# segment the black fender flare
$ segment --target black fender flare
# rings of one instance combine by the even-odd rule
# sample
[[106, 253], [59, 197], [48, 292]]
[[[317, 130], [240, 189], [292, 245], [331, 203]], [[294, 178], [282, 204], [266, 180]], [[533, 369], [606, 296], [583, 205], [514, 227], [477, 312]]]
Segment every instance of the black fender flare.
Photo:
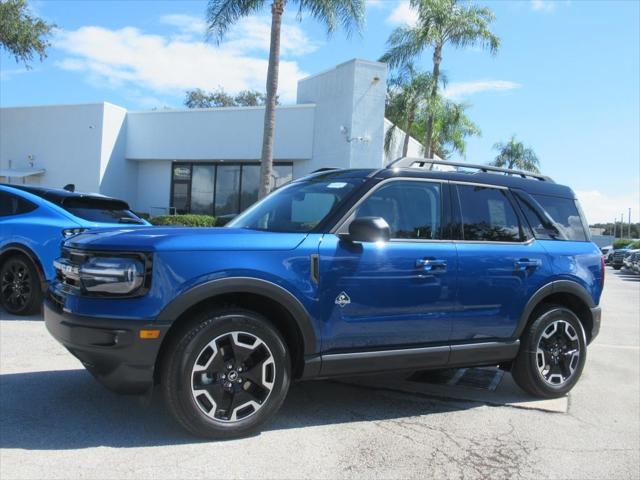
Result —
[[46, 291], [48, 286], [43, 267], [38, 257], [33, 250], [23, 244], [15, 243], [11, 243], [0, 248], [0, 266], [4, 257], [14, 253], [19, 253], [30, 259], [33, 263], [39, 276], [42, 290], [44, 292]]
[[234, 293], [249, 293], [264, 296], [278, 303], [289, 312], [297, 325], [302, 336], [304, 351], [304, 356], [317, 354], [316, 341], [316, 334], [311, 317], [300, 301], [288, 290], [272, 282], [250, 277], [230, 277], [206, 282], [189, 289], [172, 300], [161, 312], [157, 318], [157, 323], [170, 324], [187, 310], [200, 302], [219, 295]]
[[516, 338], [520, 337], [532, 313], [539, 303], [552, 294], [559, 293], [566, 293], [574, 295], [586, 304], [589, 309], [594, 309], [596, 305], [588, 291], [582, 286], [574, 281], [566, 280], [556, 280], [545, 285], [536, 291], [531, 297], [527, 303], [522, 313], [515, 331], [512, 337]]

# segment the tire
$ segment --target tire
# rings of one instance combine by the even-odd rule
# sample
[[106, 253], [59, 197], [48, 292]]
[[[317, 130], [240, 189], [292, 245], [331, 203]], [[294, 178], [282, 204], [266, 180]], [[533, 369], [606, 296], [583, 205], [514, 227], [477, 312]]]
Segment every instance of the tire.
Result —
[[42, 305], [43, 297], [41, 286], [40, 276], [34, 264], [28, 257], [19, 254], [13, 255], [5, 260], [0, 267], [0, 303], [5, 310], [10, 313], [16, 315], [29, 315], [39, 312]]
[[529, 394], [544, 398], [555, 398], [565, 395], [572, 389], [579, 379], [585, 364], [587, 351], [584, 328], [576, 315], [570, 310], [561, 306], [546, 306], [534, 312], [534, 321], [527, 327], [521, 340], [520, 350], [513, 364], [511, 372], [516, 383]]
[[275, 415], [285, 399], [290, 384], [291, 370], [289, 353], [282, 337], [266, 318], [252, 311], [235, 308], [224, 308], [216, 311], [200, 313], [189, 322], [174, 339], [163, 362], [161, 382], [166, 404], [178, 423], [194, 435], [215, 439], [225, 439], [246, 436], [255, 432]]

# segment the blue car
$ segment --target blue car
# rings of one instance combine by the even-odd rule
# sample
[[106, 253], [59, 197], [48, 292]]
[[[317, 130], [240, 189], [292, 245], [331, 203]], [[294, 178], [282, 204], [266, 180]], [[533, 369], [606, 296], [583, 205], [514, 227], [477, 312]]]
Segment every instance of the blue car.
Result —
[[86, 232], [65, 240], [45, 305], [45, 320], [48, 330], [106, 386], [121, 393], [142, 393], [160, 383], [169, 410], [180, 424], [193, 434], [214, 438], [242, 437], [260, 428], [282, 405], [291, 381], [380, 372], [495, 365], [510, 370], [517, 384], [539, 398], [563, 396], [577, 383], [586, 361], [587, 346], [599, 333], [601, 312], [598, 305], [604, 281], [604, 263], [598, 247], [590, 241], [588, 227], [572, 190], [543, 176], [496, 168], [404, 158], [388, 168], [376, 170], [333, 170], [316, 173], [280, 188], [220, 229], [140, 229], [116, 232]]
[[32, 186], [0, 184], [0, 305], [9, 312], [16, 315], [25, 315], [37, 312], [41, 307], [47, 283], [55, 277], [53, 262], [60, 254], [60, 246], [65, 239], [88, 229], [103, 228], [122, 228], [134, 226], [149, 226], [147, 222], [131, 212], [126, 202], [95, 194], [77, 193], [61, 189], [51, 189]]

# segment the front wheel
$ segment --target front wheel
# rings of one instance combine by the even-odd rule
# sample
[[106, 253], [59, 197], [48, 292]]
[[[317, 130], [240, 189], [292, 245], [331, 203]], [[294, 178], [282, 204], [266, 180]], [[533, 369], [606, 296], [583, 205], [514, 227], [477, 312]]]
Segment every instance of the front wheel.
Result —
[[170, 350], [162, 372], [162, 381], [165, 399], [169, 409], [180, 424], [194, 435], [210, 438], [232, 438], [247, 435], [257, 430], [277, 412], [284, 400], [290, 383], [290, 360], [286, 345], [278, 331], [262, 316], [254, 312], [237, 309], [226, 309], [211, 313], [204, 313], [193, 319], [187, 328], [176, 339]]
[[569, 392], [577, 382], [582, 372], [586, 359], [586, 336], [580, 320], [571, 310], [558, 306], [549, 306], [539, 311], [534, 320], [527, 328], [522, 338], [520, 350], [513, 364], [511, 372], [516, 383], [525, 391], [536, 396], [546, 398], [553, 398], [562, 396]]
[[23, 255], [15, 255], [8, 258], [0, 267], [0, 304], [10, 313], [16, 315], [27, 315], [35, 313], [40, 309], [42, 302], [43, 296], [40, 284], [40, 277], [32, 261]]

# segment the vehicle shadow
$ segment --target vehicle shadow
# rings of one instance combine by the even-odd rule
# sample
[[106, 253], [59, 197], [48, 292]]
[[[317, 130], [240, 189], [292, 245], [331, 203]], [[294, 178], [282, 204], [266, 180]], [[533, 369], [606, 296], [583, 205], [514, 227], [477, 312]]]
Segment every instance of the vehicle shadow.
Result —
[[633, 273], [627, 270], [619, 270], [614, 273], [617, 277], [625, 281], [636, 282], [640, 282], [640, 275], [638, 274]]
[[0, 321], [43, 321], [42, 312], [31, 315], [24, 316], [20, 316], [14, 315], [8, 312], [1, 307], [0, 308]]
[[[181, 429], [166, 410], [159, 391], [150, 397], [120, 396], [110, 392], [100, 385], [83, 369], [73, 370], [32, 372], [0, 375], [0, 449], [55, 450], [85, 448], [100, 446], [129, 448], [134, 447], [187, 444], [205, 441], [192, 436]], [[398, 394], [328, 381], [311, 381], [293, 385], [283, 407], [266, 429], [271, 430], [293, 429], [325, 425], [402, 418], [468, 409], [480, 406], [477, 402], [455, 401], [443, 401], [410, 394]]]

